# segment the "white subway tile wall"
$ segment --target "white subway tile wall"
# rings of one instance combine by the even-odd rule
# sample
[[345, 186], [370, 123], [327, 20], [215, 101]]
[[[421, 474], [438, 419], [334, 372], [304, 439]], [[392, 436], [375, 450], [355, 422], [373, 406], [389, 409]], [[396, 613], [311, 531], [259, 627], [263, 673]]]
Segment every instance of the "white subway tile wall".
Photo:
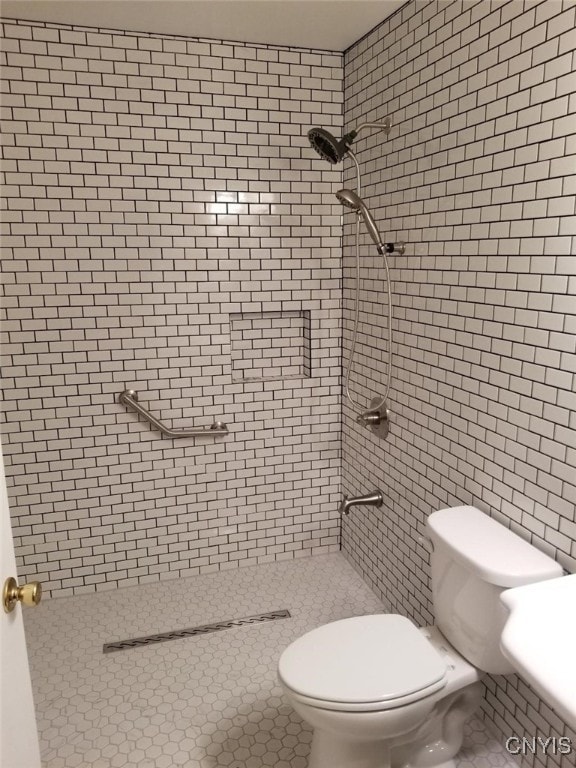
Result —
[[[342, 54], [41, 24], [4, 21], [2, 38], [3, 180], [3, 439], [20, 576], [37, 576], [49, 592], [71, 594], [336, 550], [339, 537], [341, 297], [341, 211], [334, 197], [342, 172], [319, 161], [305, 138], [310, 123], [342, 128]], [[276, 313], [309, 318], [308, 361], [296, 377], [292, 364], [269, 381], [233, 380], [230, 321], [240, 313]], [[116, 401], [125, 388], [135, 389], [150, 412], [176, 427], [226, 422], [231, 430], [227, 438], [166, 439]], [[272, 337], [262, 349], [274, 353]]]
[[[345, 56], [345, 127], [390, 116], [395, 124], [389, 137], [362, 134], [356, 144], [364, 178], [364, 198], [387, 241], [407, 240], [407, 254], [390, 257], [395, 301], [393, 321], [395, 364], [390, 401], [392, 427], [389, 438], [382, 442], [355, 422], [353, 410], [345, 403], [343, 422], [343, 491], [356, 494], [380, 486], [386, 499], [383, 509], [358, 508], [344, 521], [343, 551], [390, 605], [423, 625], [432, 621], [427, 552], [417, 541], [432, 510], [463, 503], [476, 505], [556, 557], [567, 569], [576, 570], [576, 58], [576, 3], [547, 0], [543, 2], [458, 2], [410, 2], [350, 49]], [[350, 382], [355, 399], [365, 402], [381, 390], [386, 370], [386, 297], [383, 264], [364, 234], [361, 327], [357, 371]], [[570, 735], [565, 725], [515, 676], [487, 680], [486, 716], [505, 735]], [[349, 356], [353, 316], [353, 214], [345, 222], [344, 281], [344, 349]], [[551, 755], [526, 757], [526, 765], [573, 766], [573, 756]], [[346, 163], [346, 185], [354, 185], [353, 166]]]
[[230, 328], [232, 371], [233, 380], [256, 379], [277, 379], [310, 376], [310, 312], [286, 311], [282, 312], [242, 313], [230, 315]]

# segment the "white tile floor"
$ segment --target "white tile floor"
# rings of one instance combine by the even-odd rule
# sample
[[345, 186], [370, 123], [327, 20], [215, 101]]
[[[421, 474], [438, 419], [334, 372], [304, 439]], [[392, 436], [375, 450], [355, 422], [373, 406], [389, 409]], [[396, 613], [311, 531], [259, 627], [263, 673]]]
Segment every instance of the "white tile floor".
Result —
[[[382, 610], [382, 605], [340, 553], [213, 574], [90, 595], [48, 600], [25, 617], [44, 768], [265, 768], [306, 768], [312, 730], [286, 704], [276, 678], [277, 659], [283, 648], [304, 632], [327, 621]], [[102, 643], [246, 616], [283, 608], [291, 610], [292, 618], [107, 654], [102, 654]], [[471, 723], [458, 768], [509, 768], [515, 765], [499, 745], [488, 736], [478, 720]]]

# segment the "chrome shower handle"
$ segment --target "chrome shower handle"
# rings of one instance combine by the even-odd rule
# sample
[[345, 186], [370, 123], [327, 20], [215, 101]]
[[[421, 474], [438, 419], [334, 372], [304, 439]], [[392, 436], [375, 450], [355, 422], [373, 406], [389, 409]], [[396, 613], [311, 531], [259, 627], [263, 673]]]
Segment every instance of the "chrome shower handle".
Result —
[[365, 411], [365, 412], [357, 416], [356, 420], [358, 424], [363, 424], [367, 426], [375, 425], [379, 425], [382, 421], [382, 417], [379, 411]]

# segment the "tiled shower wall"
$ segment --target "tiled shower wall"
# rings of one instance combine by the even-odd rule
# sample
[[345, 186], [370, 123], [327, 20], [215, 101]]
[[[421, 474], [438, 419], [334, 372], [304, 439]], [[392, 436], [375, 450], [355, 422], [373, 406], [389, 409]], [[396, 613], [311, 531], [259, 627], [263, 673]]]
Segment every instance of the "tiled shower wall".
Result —
[[[87, 591], [337, 549], [340, 427], [341, 210], [334, 197], [342, 173], [317, 159], [305, 136], [311, 123], [340, 129], [342, 121], [342, 55], [322, 52], [8, 21], [3, 26], [3, 324], [3, 441], [20, 575], [36, 577], [57, 594]], [[225, 421], [231, 433], [225, 438], [166, 439], [117, 402], [118, 395], [130, 387], [154, 415], [176, 428]], [[231, 351], [231, 318], [235, 322], [234, 373]]]
[[[417, 542], [429, 512], [447, 506], [473, 503], [556, 557], [567, 569], [576, 570], [576, 74], [576, 4], [572, 1], [457, 2], [411, 2], [348, 51], [345, 62], [345, 128], [391, 115], [395, 124], [387, 141], [379, 133], [358, 144], [366, 201], [387, 240], [407, 240], [407, 254], [390, 257], [395, 301], [393, 322], [395, 363], [390, 402], [392, 426], [389, 438], [382, 442], [356, 423], [350, 405], [344, 409], [343, 491], [358, 493], [382, 487], [386, 500], [383, 509], [358, 508], [344, 521], [344, 551], [392, 607], [422, 623], [432, 622], [427, 551]], [[352, 379], [353, 394], [363, 404], [381, 390], [386, 364], [386, 300], [383, 265], [364, 234], [361, 328], [357, 373]], [[568, 735], [566, 727], [518, 677], [487, 679], [486, 715], [505, 736]], [[353, 256], [352, 218], [345, 224], [344, 297], [344, 347], [349, 356], [352, 321]], [[527, 764], [568, 765], [574, 758], [572, 756], [526, 757]], [[351, 165], [347, 165], [348, 185], [356, 181]]]

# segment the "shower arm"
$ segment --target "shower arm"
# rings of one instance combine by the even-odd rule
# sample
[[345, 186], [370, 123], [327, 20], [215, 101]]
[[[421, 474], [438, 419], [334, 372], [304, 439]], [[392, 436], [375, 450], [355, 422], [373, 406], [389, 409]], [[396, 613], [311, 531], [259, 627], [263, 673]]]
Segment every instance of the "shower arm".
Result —
[[367, 128], [384, 130], [387, 135], [389, 134], [392, 126], [391, 118], [387, 117], [383, 122], [368, 122], [360, 124], [354, 131], [355, 135], [358, 135], [363, 129]]

